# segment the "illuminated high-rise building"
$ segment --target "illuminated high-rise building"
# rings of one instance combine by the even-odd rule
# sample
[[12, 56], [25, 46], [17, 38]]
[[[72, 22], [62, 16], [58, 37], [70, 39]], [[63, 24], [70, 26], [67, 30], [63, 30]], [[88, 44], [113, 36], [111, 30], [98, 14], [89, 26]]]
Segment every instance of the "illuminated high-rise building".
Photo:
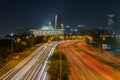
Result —
[[57, 27], [57, 14], [55, 17], [55, 30]]
[[109, 34], [114, 34], [115, 32], [114, 20], [114, 16], [116, 15], [112, 14], [109, 14], [108, 16], [107, 14], [108, 24], [108, 30]]
[[115, 14], [111, 14], [107, 15], [108, 17], [108, 26], [112, 29], [114, 25], [114, 19], [113, 21], [114, 15]]

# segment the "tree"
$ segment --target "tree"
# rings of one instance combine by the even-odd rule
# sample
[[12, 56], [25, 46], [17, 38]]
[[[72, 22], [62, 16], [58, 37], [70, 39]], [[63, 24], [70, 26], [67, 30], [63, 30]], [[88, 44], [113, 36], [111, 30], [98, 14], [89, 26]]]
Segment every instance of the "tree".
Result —
[[0, 60], [4, 62], [6, 62], [11, 53], [11, 40], [7, 39], [1, 39], [0, 42]]
[[1, 48], [0, 52], [1, 60], [1, 61], [5, 61], [6, 63], [7, 59], [11, 53], [10, 49], [8, 48]]
[[[68, 76], [70, 73], [70, 65], [67, 61], [67, 57], [66, 59], [65, 53], [64, 55], [61, 51], [60, 53], [60, 50], [56, 49], [58, 50], [55, 50], [54, 54], [49, 58], [50, 62], [48, 66], [48, 70], [47, 71], [49, 75], [51, 80], [56, 80], [60, 79], [60, 71], [61, 73], [61, 80], [68, 80]], [[61, 54], [61, 58], [60, 60], [60, 56]]]
[[58, 49], [57, 48], [54, 52], [54, 56], [53, 54], [50, 58], [51, 61], [58, 60], [60, 60], [60, 56], [61, 54], [61, 59], [65, 61], [67, 61], [67, 59], [64, 53], [63, 53]]
[[[48, 71], [47, 71], [49, 75], [51, 80], [55, 80], [60, 79], [60, 60], [57, 60], [50, 62], [49, 66]], [[68, 74], [70, 74], [70, 68], [69, 70], [70, 65], [67, 61], [61, 60], [62, 65], [61, 66], [61, 80], [68, 80]]]
[[14, 44], [13, 48], [14, 46], [14, 52], [21, 52], [25, 50], [26, 48], [26, 42], [18, 42], [14, 43]]

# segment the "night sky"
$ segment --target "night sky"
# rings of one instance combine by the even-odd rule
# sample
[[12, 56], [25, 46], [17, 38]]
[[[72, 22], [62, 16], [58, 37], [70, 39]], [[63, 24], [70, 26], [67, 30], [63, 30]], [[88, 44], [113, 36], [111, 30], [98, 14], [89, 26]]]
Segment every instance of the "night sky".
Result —
[[101, 26], [106, 26], [107, 24], [107, 14], [115, 14], [115, 16], [118, 22], [120, 21], [120, 1], [118, 0], [0, 0], [0, 33], [8, 33], [15, 32], [16, 30], [16, 29], [24, 27], [37, 28], [41, 27], [43, 25], [48, 25], [46, 24], [50, 21], [53, 21], [55, 15], [57, 14], [59, 23], [64, 23], [64, 25], [70, 25], [74, 27], [80, 24], [84, 24], [86, 27]]

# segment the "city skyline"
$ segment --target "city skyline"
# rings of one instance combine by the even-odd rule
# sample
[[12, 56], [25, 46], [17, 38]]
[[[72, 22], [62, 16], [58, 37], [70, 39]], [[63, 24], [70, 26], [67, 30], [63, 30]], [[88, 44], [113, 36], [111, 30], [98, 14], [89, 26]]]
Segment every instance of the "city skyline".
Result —
[[[116, 20], [119, 22], [120, 19], [119, 17], [120, 15], [120, 11], [119, 13], [120, 8], [119, 5], [120, 1], [106, 0], [107, 1], [101, 0], [98, 1], [94, 0], [83, 0], [85, 1], [79, 0], [51, 0], [53, 1], [45, 0], [33, 0], [35, 1], [29, 0], [22, 0], [18, 1], [14, 0], [8, 1], [10, 0], [5, 0], [0, 2], [0, 9], [1, 13], [0, 14], [1, 18], [0, 19], [0, 32], [3, 33], [11, 33], [16, 31], [16, 29], [25, 27], [34, 28], [38, 28], [43, 26], [44, 25], [48, 24], [48, 22], [53, 20], [55, 15], [57, 14], [59, 19], [58, 20], [59, 23], [64, 23], [62, 24], [76, 26], [82, 24], [89, 27], [102, 26], [106, 26], [107, 24], [107, 15], [110, 14], [115, 14]], [[118, 22], [118, 26], [119, 24]]]

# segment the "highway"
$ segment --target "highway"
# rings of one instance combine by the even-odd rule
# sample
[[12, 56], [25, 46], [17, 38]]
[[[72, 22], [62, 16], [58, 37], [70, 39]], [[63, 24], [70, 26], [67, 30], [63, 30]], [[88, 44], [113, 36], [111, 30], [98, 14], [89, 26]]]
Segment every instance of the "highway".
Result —
[[[93, 56], [98, 56], [100, 58], [105, 60], [109, 62], [111, 62], [115, 64], [120, 65], [120, 57], [118, 55], [118, 57], [113, 55], [113, 53], [111, 52], [109, 52], [102, 50], [91, 47], [93, 46], [89, 47], [91, 46], [86, 46], [86, 45], [83, 41], [81, 46], [81, 42], [77, 44], [78, 48], [83, 50], [89, 53], [90, 54], [95, 55]], [[106, 56], [107, 56], [107, 57], [106, 58]]]
[[[69, 77], [70, 79], [71, 80], [120, 80], [120, 71], [119, 71], [112, 67], [106, 64], [91, 56], [86, 53], [86, 52], [91, 51], [90, 49], [85, 49], [85, 45], [84, 47], [85, 51], [82, 51], [81, 48], [83, 48], [84, 42], [80, 41], [82, 42], [77, 43], [74, 41], [68, 41], [70, 42], [66, 42], [60, 45], [59, 47], [64, 53], [65, 54], [66, 54], [68, 61], [69, 62], [71, 66], [70, 71], [71, 69], [71, 73]], [[92, 51], [91, 54], [98, 54], [94, 52], [97, 50], [92, 50]], [[110, 56], [106, 57], [108, 56], [104, 57], [106, 58], [102, 57], [104, 59], [108, 59], [110, 58], [111, 60]], [[114, 60], [115, 62], [115, 57]]]
[[46, 61], [48, 61], [48, 57], [53, 54], [53, 52], [55, 48], [59, 43], [60, 42], [54, 42], [52, 43], [47, 43], [41, 46], [37, 49], [29, 56], [25, 59], [19, 64], [12, 69], [2, 76], [1, 75], [0, 80], [47, 80], [47, 77], [46, 66], [48, 62]]

